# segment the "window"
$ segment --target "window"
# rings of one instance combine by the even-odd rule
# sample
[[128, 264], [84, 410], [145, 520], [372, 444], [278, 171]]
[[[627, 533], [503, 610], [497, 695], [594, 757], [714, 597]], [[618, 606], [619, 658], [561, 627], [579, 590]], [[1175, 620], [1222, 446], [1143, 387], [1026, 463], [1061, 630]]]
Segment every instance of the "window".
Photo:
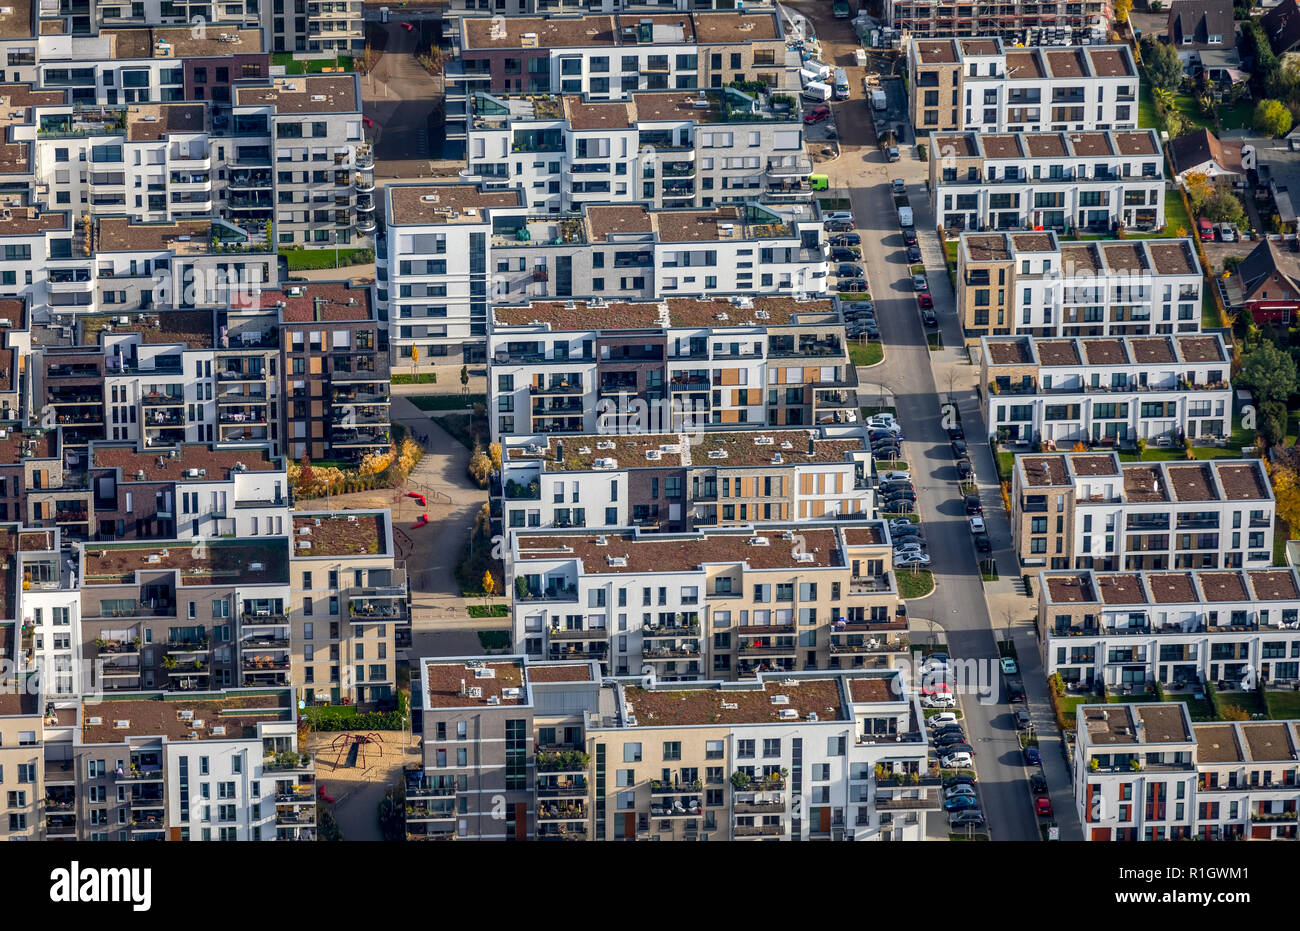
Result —
[[681, 742], [677, 741], [665, 741], [663, 745], [663, 761], [679, 761], [681, 758]]
[[640, 742], [635, 743], [624, 743], [623, 747], [624, 755], [624, 762], [633, 763], [642, 761], [642, 746]]

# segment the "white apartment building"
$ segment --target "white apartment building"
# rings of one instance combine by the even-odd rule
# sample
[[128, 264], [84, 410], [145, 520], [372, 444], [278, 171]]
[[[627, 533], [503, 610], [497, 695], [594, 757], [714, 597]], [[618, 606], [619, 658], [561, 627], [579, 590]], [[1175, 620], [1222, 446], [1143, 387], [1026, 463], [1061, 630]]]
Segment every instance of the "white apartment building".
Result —
[[1185, 703], [1080, 705], [1076, 712], [1079, 738], [1074, 770], [1074, 799], [1087, 841], [1239, 840], [1295, 839], [1300, 788], [1295, 761], [1300, 753], [1300, 721], [1284, 720], [1193, 724]]
[[386, 236], [377, 256], [378, 305], [388, 313], [395, 363], [434, 362], [461, 348], [466, 361], [483, 360], [489, 295], [494, 305], [525, 304], [541, 299], [599, 298], [611, 302], [738, 294], [805, 297], [826, 291], [828, 245], [824, 228], [811, 205], [730, 205], [701, 209], [650, 209], [641, 205], [583, 205], [580, 212], [568, 215], [538, 215], [523, 205], [522, 191], [487, 191], [465, 184], [402, 184], [386, 188]]
[[986, 335], [1024, 334], [1043, 337], [1102, 336], [1135, 336], [1199, 332], [1203, 271], [1190, 240], [1164, 239], [1061, 243], [1054, 230], [1024, 233], [963, 233], [959, 239], [957, 257], [957, 309], [969, 344]]
[[1164, 157], [1155, 130], [1053, 133], [931, 133], [929, 171], [931, 203], [939, 223], [945, 230], [1045, 230], [1111, 233], [1121, 225], [1130, 230], [1154, 231], [1164, 228]]
[[1003, 442], [1041, 442], [1049, 449], [1066, 449], [1078, 442], [1130, 445], [1140, 439], [1170, 445], [1183, 439], [1223, 439], [1231, 432], [1232, 393], [1229, 381], [1230, 357], [1219, 333], [1191, 336], [1056, 338], [1024, 337], [981, 337], [979, 392], [983, 399], [988, 429]]
[[1234, 688], [1288, 688], [1300, 680], [1300, 583], [1291, 567], [1253, 570], [1107, 573], [1088, 570], [1039, 572], [1040, 589], [1037, 622], [1045, 671], [1089, 691], [1102, 681], [1112, 693], [1126, 688], [1140, 693], [1157, 680], [1167, 689], [1191, 688], [1210, 681]]
[[512, 622], [514, 649], [538, 659], [600, 661], [614, 674], [631, 674], [649, 664], [661, 678], [682, 680], [751, 676], [758, 671], [881, 665], [896, 651], [907, 621], [900, 616], [887, 527], [876, 522], [778, 524], [725, 527], [685, 534], [643, 534], [638, 530], [606, 534], [574, 531], [513, 532], [506, 566], [507, 590], [514, 590]]
[[596, 434], [560, 438], [544, 435], [503, 437], [502, 481], [504, 524], [508, 529], [581, 527], [604, 530], [632, 527], [670, 532], [764, 521], [810, 520], [870, 515], [872, 506], [870, 449], [864, 431], [854, 427], [819, 427], [810, 429], [712, 431], [701, 434]]
[[1262, 465], [1256, 460], [1121, 463], [1114, 452], [1079, 452], [1017, 455], [1011, 489], [1013, 540], [1022, 565], [1060, 569], [1137, 570], [1266, 568], [1272, 561], [1274, 498]]
[[779, 103], [767, 94], [748, 94], [733, 87], [714, 91], [637, 92], [620, 101], [593, 101], [575, 97], [505, 97], [479, 92], [472, 95], [467, 144], [469, 167], [460, 173], [465, 179], [494, 187], [521, 188], [531, 209], [554, 213], [579, 210], [583, 204], [644, 203], [652, 207], [704, 207], [725, 203], [806, 196], [811, 191], [806, 179], [814, 166], [803, 150], [803, 126], [794, 96], [787, 96]]
[[77, 696], [89, 690], [93, 680], [85, 664], [89, 658], [83, 655], [82, 608], [78, 580], [78, 567], [62, 548], [67, 541], [59, 529], [33, 530], [11, 525], [0, 530], [7, 543], [17, 543], [18, 550], [14, 555], [13, 579], [29, 583], [15, 586], [14, 615], [28, 629], [20, 646], [11, 656], [22, 669], [40, 673], [42, 693], [52, 699]]
[[917, 133], [974, 131], [979, 133], [1126, 130], [1137, 129], [1138, 72], [1129, 47], [1121, 44], [1065, 47], [1010, 47], [997, 36], [978, 38], [917, 39], [909, 44], [907, 51], [911, 119]]
[[494, 437], [534, 433], [677, 432], [685, 425], [729, 430], [745, 424], [775, 427], [853, 423], [857, 420], [856, 369], [848, 358], [842, 319], [835, 298], [806, 300], [784, 297], [710, 299], [666, 296], [659, 301], [534, 301], [518, 305], [495, 304], [488, 341], [490, 425]]

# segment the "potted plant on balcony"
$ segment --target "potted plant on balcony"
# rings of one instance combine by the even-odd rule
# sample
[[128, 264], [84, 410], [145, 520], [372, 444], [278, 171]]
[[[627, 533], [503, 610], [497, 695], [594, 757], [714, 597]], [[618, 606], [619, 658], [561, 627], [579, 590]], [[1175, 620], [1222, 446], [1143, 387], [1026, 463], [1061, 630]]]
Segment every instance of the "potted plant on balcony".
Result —
[[1098, 758], [1094, 756], [1089, 759], [1088, 767], [1090, 772], [1094, 773], [1098, 771], [1100, 767], [1100, 763]]
[[748, 789], [751, 783], [751, 778], [748, 773], [743, 770], [738, 770], [733, 773], [730, 781], [734, 789], [738, 791], [744, 791]]

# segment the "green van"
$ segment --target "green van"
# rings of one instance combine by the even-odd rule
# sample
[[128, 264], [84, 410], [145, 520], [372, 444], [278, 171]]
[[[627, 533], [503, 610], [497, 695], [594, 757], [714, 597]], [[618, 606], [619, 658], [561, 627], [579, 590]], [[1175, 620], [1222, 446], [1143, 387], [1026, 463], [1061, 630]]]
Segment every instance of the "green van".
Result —
[[812, 191], [821, 191], [828, 190], [828, 176], [823, 174], [814, 174], [809, 176]]

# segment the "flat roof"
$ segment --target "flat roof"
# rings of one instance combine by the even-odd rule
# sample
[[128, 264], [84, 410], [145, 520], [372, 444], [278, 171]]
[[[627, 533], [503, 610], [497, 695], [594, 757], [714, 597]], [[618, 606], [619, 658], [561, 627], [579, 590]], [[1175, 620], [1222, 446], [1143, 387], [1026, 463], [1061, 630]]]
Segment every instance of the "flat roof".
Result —
[[1276, 721], [1262, 721], [1260, 722], [1241, 722], [1239, 727], [1253, 762], [1293, 762], [1295, 758], [1292, 744], [1288, 737], [1288, 728], [1286, 722]]
[[1197, 590], [1191, 572], [1150, 572], [1145, 577], [1145, 582], [1153, 602], [1157, 604], [1188, 604], [1198, 601]]
[[[293, 520], [294, 556], [300, 557], [385, 555], [385, 513], [353, 513], [295, 516]], [[310, 548], [300, 548], [302, 541], [310, 541]]]
[[291, 116], [295, 114], [342, 114], [359, 112], [360, 103], [355, 72], [342, 75], [299, 75], [273, 78], [268, 85], [235, 85], [235, 106], [273, 106], [277, 116]]
[[1121, 468], [1123, 476], [1124, 496], [1128, 502], [1138, 503], [1164, 502], [1170, 499], [1162, 470], [1154, 465], [1125, 464]]
[[983, 262], [1000, 261], [1009, 261], [1011, 257], [1007, 236], [1003, 234], [982, 234], [962, 233], [961, 240], [971, 261]]
[[1193, 729], [1197, 744], [1197, 762], [1214, 764], [1243, 762], [1244, 758], [1237, 736], [1237, 731], [1233, 724], [1194, 724]]
[[1126, 343], [1120, 338], [1087, 338], [1079, 340], [1084, 356], [1089, 365], [1113, 365], [1126, 364], [1131, 361], [1126, 350]]
[[[181, 344], [190, 349], [209, 349], [215, 347], [214, 316], [212, 310], [158, 310], [145, 313], [87, 315], [78, 318], [82, 346], [101, 346], [101, 336], [128, 333], [138, 334], [144, 344]], [[129, 318], [127, 323], [121, 323], [123, 317]]]
[[229, 692], [200, 693], [191, 698], [183, 693], [144, 693], [128, 696], [99, 697], [93, 700], [83, 700], [80, 710], [80, 744], [116, 744], [140, 736], [164, 736], [170, 741], [191, 740], [229, 740], [257, 738], [257, 725], [269, 722], [285, 722], [293, 720], [291, 690], [276, 690], [272, 692], [233, 693]]
[[914, 42], [918, 59], [922, 65], [952, 64], [957, 63], [957, 52], [954, 41], [950, 39], [919, 39]]
[[19, 207], [8, 208], [8, 219], [0, 215], [0, 237], [15, 236], [30, 236], [53, 231], [65, 231], [71, 229], [68, 213], [64, 212], [40, 210], [36, 207]]
[[1207, 465], [1197, 464], [1193, 465], [1167, 465], [1166, 472], [1169, 486], [1178, 502], [1206, 502], [1219, 500], [1219, 496], [1215, 488], [1211, 470]]
[[1125, 605], [1143, 604], [1147, 602], [1146, 594], [1140, 577], [1132, 574], [1106, 573], [1095, 576], [1102, 603]]
[[[799, 721], [806, 721], [809, 714], [816, 714], [819, 721], [842, 721], [848, 719], [837, 678], [791, 680], [782, 682], [764, 681], [748, 688], [716, 687], [647, 690], [636, 686], [623, 686], [624, 707], [636, 720], [635, 728], [713, 725], [719, 726], [774, 723], [782, 721], [781, 710], [794, 709]], [[773, 703], [773, 697], [785, 696], [788, 701]]]
[[172, 133], [201, 133], [209, 131], [208, 108], [205, 103], [185, 103], [131, 105], [127, 112], [127, 140], [133, 142], [159, 140]]
[[[1079, 709], [1083, 716], [1090, 743], [1100, 745], [1148, 745], [1189, 742], [1193, 741], [1193, 734], [1186, 717], [1186, 706], [1181, 703], [1146, 703], [1141, 704], [1083, 705]], [[1138, 723], [1142, 725], [1143, 734], [1139, 742], [1136, 732]]]
[[[425, 664], [425, 674], [428, 682], [427, 709], [468, 707], [517, 706], [524, 704], [525, 696], [523, 663], [518, 660], [495, 661], [479, 660], [447, 662], [429, 659]], [[507, 694], [508, 689], [519, 690]]]
[[1046, 588], [1051, 601], [1057, 603], [1093, 603], [1096, 599], [1093, 593], [1091, 583], [1088, 576], [1084, 574], [1046, 576]]
[[1126, 46], [1115, 45], [1113, 46], [1091, 47], [1084, 50], [1089, 60], [1094, 75], [1100, 77], [1137, 77], [1136, 70]]
[[896, 675], [888, 676], [862, 677], [849, 678], [848, 685], [850, 700], [855, 703], [882, 703], [903, 700], [903, 696], [897, 691], [900, 681]]
[[527, 668], [527, 676], [530, 682], [536, 683], [559, 682], [585, 682], [594, 681], [590, 664], [530, 664]]
[[1217, 475], [1223, 494], [1223, 499], [1231, 501], [1272, 499], [1272, 495], [1261, 473], [1261, 466], [1254, 462], [1233, 462], [1221, 460], [1212, 463], [1212, 467]]
[[1034, 360], [1028, 339], [1020, 337], [994, 338], [984, 337], [984, 344], [990, 362], [995, 365], [1032, 364]]
[[1247, 587], [1239, 571], [1225, 571], [1211, 572], [1203, 571], [1195, 574], [1203, 599], [1208, 602], [1248, 601]]
[[210, 238], [212, 225], [210, 220], [179, 220], [173, 223], [137, 223], [126, 217], [101, 217], [96, 219], [95, 247], [97, 252], [164, 251], [168, 250], [189, 253], [206, 253], [211, 251]]
[[1171, 242], [1164, 241], [1156, 242], [1147, 242], [1146, 246], [1156, 272], [1163, 275], [1184, 274], [1197, 274], [1199, 269], [1190, 245], [1185, 239]]
[[[565, 116], [573, 130], [624, 129], [629, 128], [633, 121], [633, 104], [629, 101], [586, 102], [579, 97], [569, 95], [564, 97], [563, 102]], [[647, 118], [641, 116], [641, 102], [638, 98], [636, 106], [636, 118]], [[647, 100], [646, 105], [648, 109], [654, 106]], [[658, 97], [668, 95], [652, 95]]]
[[1038, 456], [1034, 455], [1021, 455], [1016, 458], [1028, 485], [1033, 486], [1061, 486], [1068, 484], [1068, 476], [1064, 457], [1057, 455]]
[[34, 37], [33, 23], [36, 18], [35, 5], [31, 0], [11, 0], [10, 4], [0, 8], [0, 38], [9, 39], [18, 39]]
[[288, 540], [281, 538], [259, 540], [247, 539], [210, 540], [197, 547], [192, 541], [144, 541], [125, 544], [89, 543], [84, 546], [85, 577], [82, 586], [133, 584], [137, 573], [178, 570], [181, 586], [197, 586], [251, 584], [282, 584], [288, 582]]
[[394, 225], [439, 225], [453, 223], [485, 223], [487, 209], [498, 207], [515, 207], [525, 205], [524, 194], [516, 189], [493, 191], [481, 190], [474, 185], [458, 183], [443, 184], [400, 184], [387, 186], [384, 190], [390, 216]]
[[1260, 569], [1246, 571], [1247, 578], [1251, 587], [1253, 599], [1259, 601], [1280, 601], [1300, 599], [1300, 588], [1297, 584], [1293, 569]]
[[1215, 336], [1178, 336], [1174, 338], [1180, 354], [1184, 361], [1191, 362], [1221, 362], [1226, 361], [1221, 337]]
[[[692, 437], [682, 434], [641, 434], [637, 435], [595, 434], [548, 437], [545, 450], [537, 454], [517, 445], [506, 448], [508, 462], [542, 461], [547, 472], [593, 471], [597, 459], [614, 459], [618, 469], [643, 468], [672, 468], [686, 466], [714, 468], [796, 466], [809, 463], [845, 463], [851, 453], [866, 451], [862, 439], [827, 438], [816, 428], [738, 431], [704, 431]], [[773, 463], [774, 452], [782, 453], [782, 463]], [[655, 458], [647, 458], [646, 451], [657, 451]], [[725, 452], [726, 456], [710, 456], [710, 452]], [[756, 443], [761, 438], [772, 442]]]
[[1171, 363], [1176, 361], [1176, 356], [1171, 338], [1167, 336], [1129, 338], [1129, 347], [1133, 362], [1142, 365]]
[[[804, 553], [812, 556], [812, 560], [800, 560], [781, 537], [786, 528], [765, 526], [758, 531], [746, 529], [735, 533], [712, 531], [689, 535], [656, 534], [639, 537], [629, 534], [516, 534], [517, 560], [581, 559], [585, 574], [618, 574], [695, 571], [706, 564], [746, 564], [750, 569], [827, 568], [839, 566], [839, 546], [834, 530], [793, 525], [789, 530], [804, 537]], [[767, 545], [751, 545], [749, 541], [756, 538], [767, 539]]]
[[1047, 62], [1053, 78], [1083, 78], [1087, 72], [1088, 67], [1084, 57], [1083, 49], [1079, 47], [1067, 49], [1058, 49], [1044, 50], [1043, 55]]
[[1069, 339], [1048, 339], [1035, 341], [1034, 345], [1041, 365], [1046, 367], [1069, 366], [1075, 366], [1080, 364], [1080, 358], [1074, 341]]
[[[92, 442], [90, 469], [116, 468], [121, 471], [120, 481], [124, 483], [139, 481], [150, 482], [214, 481], [228, 478], [236, 472], [236, 466], [241, 465], [246, 472], [275, 471], [281, 468], [269, 458], [266, 448], [251, 448], [241, 449], [215, 448], [207, 444], [185, 444], [174, 448], [176, 456], [170, 455], [172, 449], [156, 447], [147, 451], [139, 451], [132, 445], [114, 445]], [[193, 469], [198, 469], [207, 473], [200, 478], [191, 478], [185, 473]]]

